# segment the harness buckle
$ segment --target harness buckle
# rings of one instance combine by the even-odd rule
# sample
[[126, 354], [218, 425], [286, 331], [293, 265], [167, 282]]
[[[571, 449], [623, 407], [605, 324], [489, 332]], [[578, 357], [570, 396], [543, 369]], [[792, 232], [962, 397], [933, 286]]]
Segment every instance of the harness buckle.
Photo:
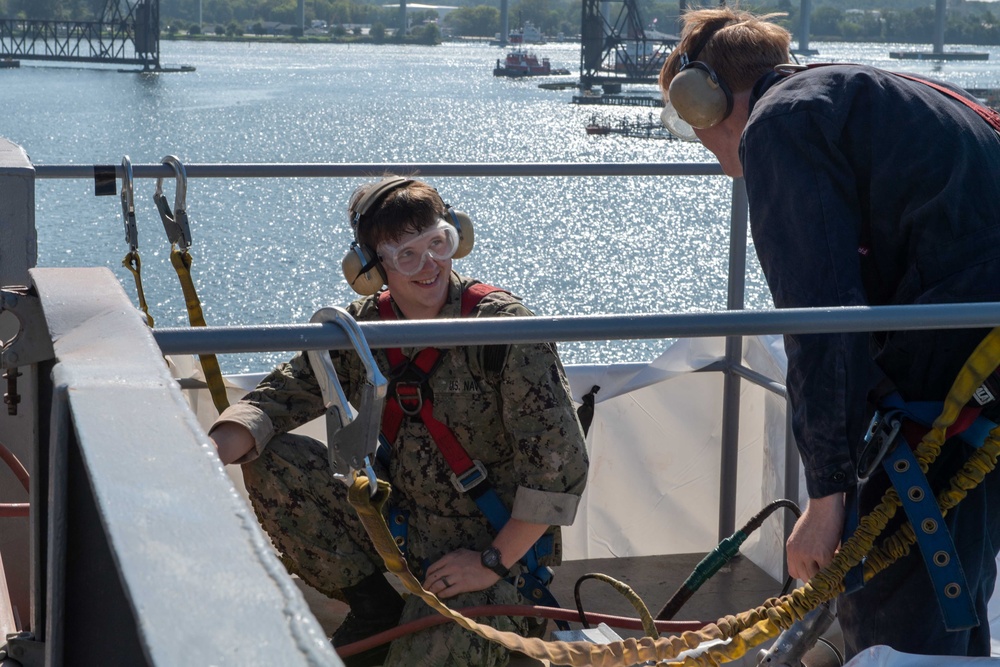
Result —
[[408, 416], [413, 417], [419, 415], [423, 406], [422, 383], [418, 382], [396, 382], [394, 388], [396, 398], [402, 412]]
[[896, 440], [902, 425], [902, 411], [897, 409], [891, 409], [884, 412], [878, 410], [874, 414], [864, 438], [865, 444], [858, 458], [858, 481], [866, 481], [879, 467], [884, 457]]
[[450, 478], [454, 487], [461, 493], [466, 493], [487, 479], [487, 470], [481, 461], [477, 460], [473, 460], [473, 466], [459, 476], [452, 472]]

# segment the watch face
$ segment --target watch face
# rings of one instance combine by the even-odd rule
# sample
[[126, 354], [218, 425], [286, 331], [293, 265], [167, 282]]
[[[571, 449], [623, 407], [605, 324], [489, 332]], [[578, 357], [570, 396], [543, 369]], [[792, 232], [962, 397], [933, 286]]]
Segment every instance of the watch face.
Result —
[[489, 548], [482, 553], [482, 559], [483, 563], [486, 567], [493, 568], [500, 564], [500, 555], [498, 550], [494, 548]]

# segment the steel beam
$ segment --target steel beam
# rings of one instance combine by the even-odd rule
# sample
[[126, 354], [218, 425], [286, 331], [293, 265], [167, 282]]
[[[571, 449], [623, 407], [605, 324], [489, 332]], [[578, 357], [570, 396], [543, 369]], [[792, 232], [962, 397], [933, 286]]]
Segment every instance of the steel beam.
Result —
[[109, 269], [34, 269], [30, 275], [39, 294], [56, 359], [51, 371], [53, 396], [48, 441], [50, 467], [47, 528], [45, 642], [46, 664], [102, 665], [111, 663], [144, 665], [280, 664], [287, 665], [341, 664], [317, 620], [276, 556], [248, 505], [238, 496], [210, 442], [169, 373], [150, 332]]

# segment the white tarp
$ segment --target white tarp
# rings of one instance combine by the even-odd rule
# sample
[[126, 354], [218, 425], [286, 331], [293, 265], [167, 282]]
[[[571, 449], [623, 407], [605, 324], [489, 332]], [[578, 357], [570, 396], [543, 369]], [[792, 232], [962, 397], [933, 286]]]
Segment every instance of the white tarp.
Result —
[[[718, 543], [723, 387], [724, 378], [721, 372], [694, 372], [724, 358], [724, 339], [681, 339], [647, 366], [568, 366], [567, 373], [576, 401], [597, 384], [595, 415], [587, 440], [591, 461], [591, 473], [576, 524], [564, 530], [565, 558], [576, 559], [710, 552]], [[736, 529], [740, 527], [773, 500], [784, 497], [785, 417], [784, 398], [742, 379], [741, 390]], [[783, 579], [783, 520], [787, 511], [779, 508], [744, 544], [741, 551], [779, 582]], [[743, 355], [746, 366], [783, 385], [784, 356], [779, 337], [746, 338]], [[792, 499], [802, 507], [805, 491], [800, 498]]]

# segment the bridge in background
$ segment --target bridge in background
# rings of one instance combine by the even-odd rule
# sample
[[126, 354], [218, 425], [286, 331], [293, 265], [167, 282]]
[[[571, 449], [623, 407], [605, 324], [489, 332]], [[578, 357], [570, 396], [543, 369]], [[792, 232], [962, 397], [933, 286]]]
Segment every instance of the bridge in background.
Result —
[[676, 35], [660, 32], [647, 27], [640, 13], [636, 0], [625, 0], [621, 3], [611, 3], [601, 0], [582, 0], [580, 80], [581, 87], [588, 89], [595, 85], [601, 85], [606, 93], [620, 92], [622, 84], [655, 84], [661, 68], [670, 52], [680, 39]]
[[12, 19], [0, 20], [0, 60], [29, 60], [75, 62], [140, 66], [143, 71], [161, 71], [159, 44], [159, 0], [107, 0], [99, 21], [32, 20]]

